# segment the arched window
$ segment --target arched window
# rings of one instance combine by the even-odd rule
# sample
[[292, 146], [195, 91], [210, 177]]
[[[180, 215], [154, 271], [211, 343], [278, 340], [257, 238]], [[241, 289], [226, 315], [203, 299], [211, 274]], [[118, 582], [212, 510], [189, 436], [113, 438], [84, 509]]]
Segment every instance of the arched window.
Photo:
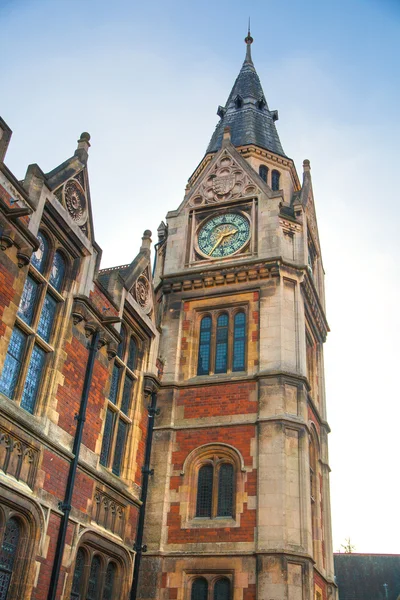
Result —
[[212, 514], [212, 504], [213, 482], [213, 472], [214, 470], [212, 465], [203, 465], [199, 470], [198, 479], [197, 496], [196, 517], [206, 517], [211, 518]]
[[195, 579], [192, 584], [191, 595], [191, 600], [207, 600], [208, 596], [208, 581], [204, 578], [200, 577]]
[[317, 537], [317, 466], [316, 445], [312, 436], [310, 436], [309, 441], [309, 457], [310, 479], [310, 496], [311, 512], [312, 528], [312, 532], [314, 555], [316, 554], [316, 549], [315, 545]]
[[197, 375], [204, 375], [209, 374], [210, 366], [211, 333], [211, 327], [212, 321], [210, 316], [206, 316], [201, 320], [200, 329], [199, 354], [198, 357], [198, 366]]
[[259, 175], [263, 181], [267, 183], [268, 171], [268, 167], [264, 165], [260, 165], [259, 170]]
[[90, 570], [86, 600], [98, 600], [99, 596], [100, 588], [100, 581], [101, 561], [99, 555], [95, 555], [92, 559]]
[[14, 516], [8, 519], [5, 527], [3, 540], [0, 552], [0, 600], [6, 600], [13, 572], [15, 561], [17, 554], [20, 535], [20, 525], [18, 521]]
[[216, 339], [215, 368], [215, 373], [227, 373], [228, 353], [228, 332], [229, 320], [227, 314], [222, 314], [217, 318]]
[[229, 600], [231, 591], [230, 590], [231, 587], [229, 579], [225, 578], [221, 578], [216, 581], [214, 587], [214, 595], [213, 593], [214, 600]]
[[232, 371], [241, 371], [245, 370], [245, 359], [246, 337], [246, 315], [243, 311], [236, 313], [234, 320], [233, 350]]
[[239, 95], [237, 95], [234, 101], [235, 105], [236, 108], [239, 109], [243, 106], [243, 100], [241, 96]]
[[37, 236], [39, 243], [39, 247], [37, 251], [32, 255], [31, 259], [31, 263], [42, 275], [45, 269], [49, 250], [49, 244], [47, 239], [45, 235], [39, 232]]
[[234, 511], [234, 483], [235, 473], [234, 466], [230, 463], [222, 462], [215, 456], [211, 464], [206, 464], [200, 467], [198, 474], [196, 512], [196, 517], [204, 517], [208, 518], [223, 517], [233, 517]]
[[66, 269], [66, 263], [61, 253], [57, 250], [50, 265], [48, 259], [51, 251], [47, 237], [41, 231], [38, 235], [40, 247], [32, 256], [31, 262], [33, 266], [28, 273], [22, 293], [15, 323], [15, 327], [11, 337], [0, 381], [0, 391], [9, 397], [19, 402], [21, 407], [31, 413], [35, 411], [43, 370], [52, 340], [57, 312], [64, 299], [60, 294], [62, 287]]
[[218, 484], [218, 499], [217, 516], [222, 517], [233, 517], [234, 484], [234, 469], [232, 464], [224, 463], [219, 467]]
[[273, 170], [271, 174], [271, 187], [273, 191], [278, 191], [280, 188], [280, 175], [279, 171], [275, 170]]

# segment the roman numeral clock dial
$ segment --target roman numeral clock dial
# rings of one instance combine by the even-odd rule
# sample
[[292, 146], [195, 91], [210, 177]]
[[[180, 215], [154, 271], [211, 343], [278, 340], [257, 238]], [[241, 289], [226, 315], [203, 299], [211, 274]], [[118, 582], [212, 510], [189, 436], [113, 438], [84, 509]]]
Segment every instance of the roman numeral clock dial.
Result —
[[211, 218], [201, 227], [198, 233], [197, 243], [200, 254], [208, 258], [223, 258], [236, 254], [246, 246], [250, 239], [250, 224], [248, 219], [243, 214], [237, 213], [225, 213]]

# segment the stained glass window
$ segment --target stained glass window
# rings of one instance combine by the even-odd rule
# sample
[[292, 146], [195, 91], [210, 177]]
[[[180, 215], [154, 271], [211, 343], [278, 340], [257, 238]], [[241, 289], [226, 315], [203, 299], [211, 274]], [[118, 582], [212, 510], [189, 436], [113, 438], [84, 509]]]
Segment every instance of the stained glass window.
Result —
[[114, 584], [116, 572], [116, 567], [115, 563], [111, 562], [108, 565], [106, 572], [104, 585], [103, 600], [114, 600], [113, 595]]
[[57, 302], [50, 294], [46, 294], [40, 318], [37, 330], [37, 332], [47, 343], [50, 339], [52, 328], [57, 307]]
[[124, 353], [126, 338], [126, 331], [124, 327], [121, 327], [120, 336], [121, 334], [121, 341], [118, 346], [117, 355], [122, 361], [124, 357]]
[[57, 291], [61, 291], [61, 288], [64, 277], [65, 271], [65, 261], [61, 253], [58, 250], [54, 255], [53, 262], [51, 270], [49, 282]]
[[133, 379], [128, 375], [126, 375], [124, 383], [124, 385], [121, 403], [121, 411], [126, 414], [128, 414], [132, 393], [133, 383]]
[[245, 369], [245, 356], [246, 334], [246, 317], [244, 312], [240, 312], [235, 315], [234, 320], [234, 328], [233, 351], [233, 358], [232, 371], [241, 371]]
[[95, 555], [92, 560], [89, 577], [87, 595], [86, 600], [98, 600], [99, 595], [99, 591], [101, 563], [99, 556]]
[[271, 187], [273, 191], [278, 191], [280, 187], [280, 175], [279, 171], [275, 170], [273, 170], [271, 174]]
[[123, 456], [124, 452], [126, 435], [127, 427], [127, 423], [120, 418], [119, 422], [117, 435], [115, 447], [113, 464], [112, 468], [112, 472], [116, 475], [120, 475]]
[[32, 255], [31, 260], [32, 265], [42, 274], [45, 268], [48, 254], [49, 245], [46, 237], [39, 231], [38, 236], [39, 244], [40, 244], [38, 250]]
[[218, 475], [218, 501], [217, 516], [224, 517], [232, 517], [233, 515], [234, 480], [234, 469], [232, 464], [226, 463], [221, 465]]
[[84, 569], [85, 555], [83, 550], [79, 549], [76, 556], [75, 568], [74, 572], [71, 593], [71, 597], [70, 595], [71, 600], [79, 600], [81, 597]]
[[15, 389], [22, 363], [26, 339], [27, 336], [18, 328], [14, 328], [9, 344], [0, 381], [0, 391], [10, 398], [13, 398]]
[[196, 517], [207, 517], [211, 518], [212, 512], [212, 499], [213, 477], [213, 469], [212, 465], [204, 465], [199, 469], [198, 478], [197, 498], [196, 511]]
[[31, 325], [33, 319], [35, 307], [35, 303], [38, 289], [38, 284], [32, 277], [28, 276], [26, 280], [22, 294], [18, 311], [18, 316], [25, 322], [29, 325]]
[[107, 466], [108, 463], [108, 459], [110, 452], [112, 438], [114, 415], [116, 414], [108, 408], [106, 415], [106, 418], [103, 435], [102, 446], [100, 456], [100, 462], [103, 466]]
[[198, 357], [198, 366], [197, 375], [204, 375], [209, 374], [210, 366], [210, 357], [211, 335], [211, 325], [212, 321], [210, 316], [206, 316], [201, 320], [200, 329], [199, 354]]
[[208, 594], [208, 583], [206, 579], [202, 578], [197, 578], [192, 582], [191, 596], [191, 600], [207, 600]]
[[24, 388], [21, 401], [21, 407], [31, 413], [34, 412], [35, 405], [45, 358], [45, 352], [35, 344], [32, 352]]
[[268, 171], [268, 167], [264, 166], [266, 165], [261, 165], [259, 168], [259, 175], [266, 183], [267, 181]]
[[136, 366], [137, 358], [137, 345], [136, 341], [134, 337], [130, 337], [127, 365], [131, 370], [135, 370]]
[[6, 600], [11, 579], [15, 560], [17, 553], [20, 534], [20, 526], [18, 520], [12, 516], [6, 523], [2, 545], [0, 551], [0, 600]]
[[116, 404], [120, 378], [121, 372], [121, 367], [116, 364], [114, 364], [112, 375], [110, 390], [109, 397], [110, 401]]
[[218, 317], [217, 323], [216, 338], [215, 372], [216, 373], [227, 373], [228, 345], [228, 314], [223, 314]]
[[230, 582], [227, 578], [224, 578], [217, 580], [214, 586], [214, 600], [229, 600], [230, 596]]

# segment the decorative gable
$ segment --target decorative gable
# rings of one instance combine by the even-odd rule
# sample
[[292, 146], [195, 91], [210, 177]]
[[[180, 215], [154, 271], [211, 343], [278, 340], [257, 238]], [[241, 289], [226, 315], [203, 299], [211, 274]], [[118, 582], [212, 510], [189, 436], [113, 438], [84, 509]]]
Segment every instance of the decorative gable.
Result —
[[188, 206], [198, 206], [217, 203], [260, 194], [260, 190], [245, 170], [226, 148], [224, 149], [211, 164], [210, 168], [206, 174], [194, 188], [190, 195], [188, 202]]
[[86, 169], [84, 168], [76, 175], [69, 179], [54, 192], [54, 194], [67, 211], [71, 218], [86, 236], [90, 237], [90, 229], [89, 209], [90, 201], [88, 197], [88, 186]]

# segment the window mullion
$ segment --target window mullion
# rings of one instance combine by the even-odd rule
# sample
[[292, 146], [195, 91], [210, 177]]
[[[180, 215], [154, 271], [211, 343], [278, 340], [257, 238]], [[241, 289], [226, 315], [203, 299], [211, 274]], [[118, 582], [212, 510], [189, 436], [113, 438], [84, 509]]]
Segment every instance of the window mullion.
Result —
[[213, 460], [213, 477], [212, 500], [212, 518], [215, 519], [217, 515], [218, 501], [218, 474], [219, 470], [217, 460]]
[[233, 345], [234, 323], [234, 317], [233, 312], [231, 309], [228, 313], [228, 345], [227, 368], [227, 373], [232, 373], [233, 353]]
[[113, 420], [112, 433], [111, 437], [107, 464], [108, 468], [112, 468], [114, 457], [115, 445], [118, 428], [119, 420], [119, 412], [115, 410], [115, 406], [111, 403], [107, 406], [112, 410], [113, 414]]
[[32, 333], [27, 336], [25, 348], [23, 355], [22, 362], [22, 366], [19, 375], [17, 384], [15, 390], [14, 396], [14, 400], [20, 403], [25, 384], [26, 379], [29, 366], [34, 345], [35, 339], [35, 335]]
[[216, 345], [216, 314], [214, 311], [211, 316], [212, 321], [211, 325], [210, 350], [210, 363], [209, 367], [210, 367], [209, 371], [211, 375], [215, 373], [215, 367]]

